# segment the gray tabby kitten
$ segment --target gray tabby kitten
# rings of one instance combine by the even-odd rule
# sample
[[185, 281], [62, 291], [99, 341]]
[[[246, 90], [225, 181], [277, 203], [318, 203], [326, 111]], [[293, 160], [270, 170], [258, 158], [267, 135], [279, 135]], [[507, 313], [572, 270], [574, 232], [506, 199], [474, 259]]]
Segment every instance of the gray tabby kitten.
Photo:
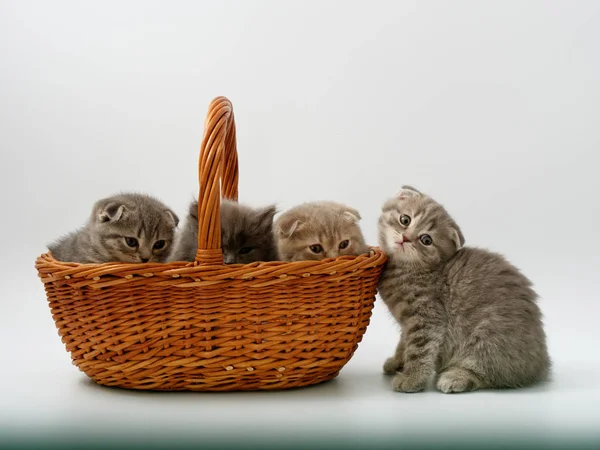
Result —
[[358, 255], [369, 252], [369, 248], [366, 244], [361, 230], [358, 223], [361, 218], [357, 210], [342, 204], [333, 202], [322, 201], [302, 204], [287, 211], [278, 218], [275, 223], [275, 233], [279, 258], [284, 261], [319, 260], [327, 258], [335, 258], [345, 255]]
[[[277, 208], [273, 205], [258, 209], [252, 208], [227, 199], [222, 199], [220, 207], [221, 221], [221, 235], [224, 264], [246, 264], [259, 261], [272, 261], [277, 260], [273, 237], [273, 219]], [[193, 201], [190, 206], [185, 226], [179, 236], [171, 260], [176, 261], [194, 261], [197, 250], [198, 228], [198, 201]]]
[[91, 216], [84, 227], [47, 246], [55, 259], [67, 262], [90, 263], [121, 262], [135, 263], [156, 262], [165, 262], [171, 250], [175, 231], [179, 220], [175, 213], [160, 201], [147, 195], [132, 193], [125, 193], [99, 200], [94, 205]]
[[433, 374], [437, 373], [436, 388], [445, 393], [460, 392], [486, 388], [517, 388], [547, 379], [550, 365], [540, 311], [536, 303], [537, 298], [530, 281], [500, 255], [476, 248], [463, 248], [464, 238], [459, 227], [441, 205], [410, 186], [404, 186], [398, 195], [385, 203], [379, 220], [380, 242], [389, 259], [379, 285], [380, 295], [402, 328], [400, 341], [394, 355], [384, 363], [384, 373], [394, 375], [393, 386], [396, 391], [415, 392], [424, 389]]

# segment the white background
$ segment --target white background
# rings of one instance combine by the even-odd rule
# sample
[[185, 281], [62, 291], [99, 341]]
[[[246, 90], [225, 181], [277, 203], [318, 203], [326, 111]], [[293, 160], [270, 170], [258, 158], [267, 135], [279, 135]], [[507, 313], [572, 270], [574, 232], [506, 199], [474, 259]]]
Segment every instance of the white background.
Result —
[[[600, 3], [595, 1], [415, 2], [303, 1], [105, 2], [5, 1], [0, 2], [0, 120], [2, 235], [0, 310], [2, 352], [0, 428], [29, 427], [52, 430], [121, 428], [131, 430], [230, 433], [232, 429], [267, 433], [275, 428], [327, 433], [408, 433], [479, 430], [537, 429], [555, 433], [597, 433], [600, 428], [599, 274], [598, 206], [600, 131]], [[379, 300], [363, 343], [336, 381], [308, 389], [268, 394], [146, 394], [95, 387], [72, 365], [56, 331], [33, 263], [49, 241], [83, 224], [94, 200], [125, 189], [156, 194], [183, 217], [188, 203], [197, 191], [197, 156], [207, 104], [217, 95], [229, 96], [235, 107], [240, 163], [240, 200], [257, 206], [275, 201], [283, 209], [306, 200], [327, 199], [345, 202], [362, 211], [362, 226], [370, 243], [377, 244], [376, 223], [381, 204], [403, 184], [411, 184], [442, 201], [461, 226], [469, 244], [502, 252], [533, 280], [541, 298], [555, 378], [548, 385], [517, 391], [446, 395], [433, 391], [409, 396], [393, 392], [379, 368], [395, 347], [398, 329]]]

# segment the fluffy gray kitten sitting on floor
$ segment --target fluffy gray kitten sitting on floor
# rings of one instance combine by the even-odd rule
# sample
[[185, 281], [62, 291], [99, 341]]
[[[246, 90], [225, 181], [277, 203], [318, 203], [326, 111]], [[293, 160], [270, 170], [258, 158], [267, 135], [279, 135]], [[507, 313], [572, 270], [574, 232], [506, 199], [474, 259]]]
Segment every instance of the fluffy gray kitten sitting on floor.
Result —
[[86, 263], [123, 262], [137, 263], [166, 261], [172, 248], [175, 230], [179, 221], [175, 213], [160, 201], [147, 195], [132, 193], [125, 193], [102, 199], [95, 203], [90, 218], [84, 227], [56, 241], [48, 246], [54, 258], [60, 261]]
[[500, 255], [481, 249], [463, 247], [464, 238], [460, 229], [442, 206], [426, 195], [405, 185], [396, 197], [386, 202], [379, 220], [380, 242], [389, 259], [379, 284], [380, 295], [401, 327], [401, 337], [394, 355], [384, 363], [384, 373], [394, 375], [393, 386], [396, 391], [416, 392], [425, 388], [432, 375], [436, 373], [436, 387], [447, 394], [486, 388], [512, 388], [526, 386], [546, 379], [549, 374], [550, 364], [537, 298], [530, 281]]
[[[273, 205], [256, 209], [223, 198], [220, 205], [221, 235], [224, 264], [246, 264], [261, 261], [273, 261], [277, 259], [273, 237], [273, 219], [277, 208]], [[198, 229], [198, 201], [191, 202], [185, 225], [176, 242], [175, 249], [170, 260], [175, 261], [194, 261], [197, 251]]]

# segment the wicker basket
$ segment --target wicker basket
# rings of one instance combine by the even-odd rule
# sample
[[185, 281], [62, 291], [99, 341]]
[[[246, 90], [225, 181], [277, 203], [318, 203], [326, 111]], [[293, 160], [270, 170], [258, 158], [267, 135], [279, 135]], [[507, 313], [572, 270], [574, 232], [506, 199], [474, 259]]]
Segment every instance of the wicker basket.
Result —
[[217, 97], [209, 106], [199, 164], [200, 191], [198, 249], [195, 262], [129, 264], [125, 263], [86, 264], [58, 262], [48, 252], [37, 259], [36, 268], [45, 287], [52, 314], [60, 335], [76, 366], [99, 384], [133, 389], [212, 391], [281, 389], [310, 385], [332, 379], [351, 358], [368, 325], [375, 297], [378, 279], [386, 259], [383, 253], [375, 248], [367, 255], [318, 261], [253, 263], [245, 265], [224, 265], [220, 248], [220, 196], [237, 199], [238, 169], [234, 118], [231, 104], [225, 97]]

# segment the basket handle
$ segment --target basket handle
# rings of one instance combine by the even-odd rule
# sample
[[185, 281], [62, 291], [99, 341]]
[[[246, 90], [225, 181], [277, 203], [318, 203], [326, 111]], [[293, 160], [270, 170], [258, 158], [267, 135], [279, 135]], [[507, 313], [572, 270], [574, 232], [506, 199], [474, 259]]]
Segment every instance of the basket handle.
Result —
[[236, 131], [232, 103], [225, 97], [220, 96], [215, 98], [210, 104], [204, 126], [204, 134], [200, 149], [199, 168], [198, 225], [198, 245], [195, 261], [200, 264], [223, 264], [223, 256], [221, 246], [221, 235], [220, 202], [221, 196], [238, 201], [238, 160], [236, 146]]

